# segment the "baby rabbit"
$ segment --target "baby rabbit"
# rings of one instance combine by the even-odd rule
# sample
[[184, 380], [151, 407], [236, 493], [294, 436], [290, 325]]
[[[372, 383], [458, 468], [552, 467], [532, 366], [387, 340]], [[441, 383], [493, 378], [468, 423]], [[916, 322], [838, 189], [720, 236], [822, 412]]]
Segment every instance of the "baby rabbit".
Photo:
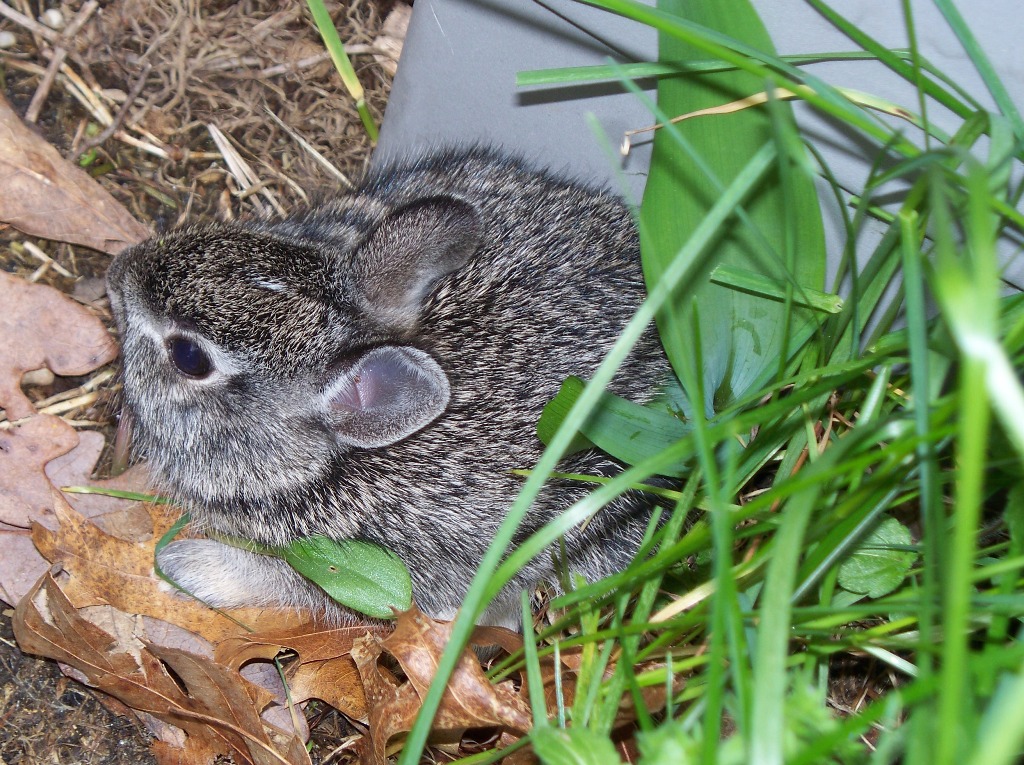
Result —
[[[396, 553], [412, 574], [414, 600], [430, 616], [452, 619], [481, 557], [523, 482], [508, 471], [533, 466], [543, 449], [534, 431], [541, 409], [568, 375], [590, 376], [645, 296], [637, 235], [625, 205], [610, 195], [530, 168], [497, 152], [479, 149], [436, 153], [409, 165], [372, 173], [358, 189], [282, 221], [187, 227], [121, 252], [109, 269], [108, 289], [123, 345], [124, 393], [138, 445], [158, 483], [211, 531], [275, 546], [316, 534], [372, 542]], [[345, 611], [282, 561], [210, 540], [182, 540], [164, 547], [158, 563], [169, 576], [212, 606], [307, 606], [337, 620]], [[622, 568], [635, 553], [650, 515], [650, 503], [637, 493], [625, 495], [564, 539], [568, 568], [592, 580]], [[649, 330], [618, 374], [613, 390], [636, 399], [649, 400], [670, 369], [653, 332]], [[532, 561], [483, 616], [482, 623], [518, 626], [518, 590], [556, 579], [561, 565], [547, 554]], [[555, 481], [545, 487], [516, 538], [518, 543], [590, 490], [577, 482]], [[597, 452], [569, 456], [559, 468], [572, 473], [613, 474], [621, 468]]]

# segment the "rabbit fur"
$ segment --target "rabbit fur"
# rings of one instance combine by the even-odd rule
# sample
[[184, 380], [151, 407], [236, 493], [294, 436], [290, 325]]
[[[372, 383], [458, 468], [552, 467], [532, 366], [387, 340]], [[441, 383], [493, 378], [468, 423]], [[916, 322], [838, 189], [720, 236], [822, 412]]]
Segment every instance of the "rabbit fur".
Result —
[[[219, 534], [276, 546], [315, 534], [371, 542], [395, 552], [410, 570], [415, 602], [432, 617], [452, 619], [494, 533], [523, 483], [508, 471], [533, 466], [543, 448], [534, 431], [542, 409], [568, 375], [591, 376], [645, 295], [637, 235], [628, 209], [615, 196], [528, 166], [497, 151], [479, 149], [437, 152], [412, 163], [371, 173], [354, 193], [332, 198], [286, 219], [185, 227], [129, 248], [115, 258], [108, 275], [109, 296], [122, 339], [124, 398], [133, 422], [136, 447], [148, 461], [157, 485], [189, 510], [199, 524]], [[174, 541], [157, 559], [167, 575], [212, 606], [305, 606], [342, 621], [347, 612], [281, 561], [208, 539]], [[650, 500], [631, 492], [564, 538], [568, 569], [593, 580], [622, 568], [634, 556], [651, 514]], [[644, 402], [668, 375], [668, 364], [650, 328], [618, 373], [611, 390]], [[516, 627], [519, 590], [559, 578], [555, 555], [541, 555], [529, 564], [486, 611], [481, 622]], [[590, 490], [581, 483], [552, 480], [534, 503], [516, 537], [517, 544]], [[621, 467], [595, 451], [568, 456], [559, 466], [565, 472], [613, 475]]]

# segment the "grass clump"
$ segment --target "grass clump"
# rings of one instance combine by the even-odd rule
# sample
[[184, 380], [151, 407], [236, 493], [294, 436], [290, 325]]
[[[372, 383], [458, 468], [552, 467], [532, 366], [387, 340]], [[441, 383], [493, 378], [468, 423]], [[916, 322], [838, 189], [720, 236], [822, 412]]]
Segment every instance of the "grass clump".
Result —
[[[918, 53], [907, 3], [908, 49], [889, 51], [820, 0], [808, 0], [859, 49], [794, 59], [777, 56], [748, 0], [644, 5], [628, 0], [592, 0], [594, 4], [654, 26], [660, 34], [660, 63], [558, 72], [563, 80], [660, 75], [654, 161], [638, 219], [650, 296], [592, 381], [569, 381], [540, 424], [549, 446], [495, 541], [456, 624], [453, 643], [464, 642], [477, 615], [520, 565], [622, 491], [659, 475], [678, 479], [679, 490], [663, 493], [675, 504], [630, 569], [599, 583], [583, 583], [550, 604], [559, 617], [541, 629], [525, 661], [537, 678], [540, 656], [579, 651], [573, 699], [560, 698], [550, 720], [538, 700], [533, 744], [543, 762], [605, 762], [613, 739], [634, 736], [638, 762], [795, 763], [840, 762], [1011, 763], [1024, 753], [1024, 655], [1020, 640], [1024, 554], [1024, 393], [1019, 372], [1024, 358], [1024, 299], [1006, 295], [1000, 264], [1020, 243], [1024, 123], [968, 26], [948, 0], [935, 2], [987, 86], [993, 108], [986, 107]], [[630, 466], [502, 560], [518, 520], [566, 450], [596, 444]], [[651, 320], [656, 320], [680, 385], [669, 393], [673, 413], [631, 405], [601, 392], [632, 344]], [[786, 100], [796, 96], [876, 145], [877, 159], [863, 189], [841, 188], [821, 155], [798, 131]], [[921, 98], [913, 108], [835, 89], [799, 68], [799, 62], [839, 57], [875, 59], [915, 86]], [[844, 257], [834, 284], [823, 291], [825, 246], [816, 182], [828, 181], [846, 231]], [[762, 105], [671, 125], [669, 117], [748, 99], [762, 92]], [[842, 667], [857, 666], [863, 704], [842, 698]], [[944, 133], [927, 116], [936, 102], [958, 117], [957, 130]], [[456, 657], [456, 644], [442, 662], [422, 718], [426, 718]], [[429, 720], [409, 737], [403, 761], [414, 761]], [[623, 700], [634, 706], [636, 722], [625, 732], [616, 725]], [[882, 299], [890, 283], [900, 285], [894, 302]], [[869, 224], [883, 231], [864, 249]]]

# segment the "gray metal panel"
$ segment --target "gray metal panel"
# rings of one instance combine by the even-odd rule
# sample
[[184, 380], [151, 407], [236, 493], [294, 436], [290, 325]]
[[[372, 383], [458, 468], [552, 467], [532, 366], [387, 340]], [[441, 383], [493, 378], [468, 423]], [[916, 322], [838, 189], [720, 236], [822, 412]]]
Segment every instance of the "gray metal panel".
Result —
[[[615, 148], [626, 130], [649, 125], [652, 117], [636, 99], [615, 84], [517, 90], [514, 75], [520, 70], [605, 63], [610, 55], [620, 61], [656, 59], [656, 37], [649, 28], [571, 0], [547, 0], [544, 6], [531, 0], [417, 0], [374, 162], [413, 155], [436, 146], [482, 142], [499, 144], [550, 168], [593, 179], [617, 190], [616, 167], [625, 171], [630, 196], [639, 201], [649, 160], [649, 146], [638, 145], [625, 161], [610, 155], [588, 126], [587, 114], [594, 114]], [[960, 8], [1017, 103], [1024, 103], [1024, 49], [1022, 45], [1019, 0], [977, 0]], [[809, 53], [855, 49], [849, 40], [801, 0], [754, 0], [780, 53]], [[877, 148], [800, 103], [796, 106], [801, 128], [823, 152], [832, 172], [847, 189], [862, 188]], [[922, 54], [943, 70], [951, 72], [983, 105], [993, 103], [952, 32], [930, 0], [912, 0]], [[865, 91], [918, 111], [915, 88], [874, 61], [819, 63], [806, 69], [834, 85]], [[899, 1], [846, 0], [832, 4], [863, 30], [894, 49], [909, 45]], [[830, 273], [834, 272], [843, 236], [830, 194], [822, 194], [830, 249]], [[959, 118], [931, 103], [928, 117], [951, 132]], [[1009, 262], [1008, 277], [1024, 284], [1024, 262]], [[916, 128], [884, 116], [912, 136], [917, 136]], [[870, 232], [861, 244], [871, 247]]]
[[[530, 0], [483, 1], [467, 0], [417, 0], [374, 160], [375, 164], [416, 154], [433, 147], [483, 142], [504, 146], [553, 169], [581, 177], [610, 179], [612, 161], [587, 124], [587, 113], [596, 114], [616, 149], [625, 130], [650, 123], [649, 113], [617, 84], [518, 90], [514, 83], [518, 70], [606, 63], [610, 55], [620, 60], [646, 60], [656, 48], [656, 35], [648, 28], [594, 8], [565, 0], [552, 0], [549, 4], [560, 16]], [[633, 152], [622, 167], [633, 177], [632, 190], [639, 200], [649, 160], [649, 149]], [[601, 40], [620, 47], [615, 51]]]

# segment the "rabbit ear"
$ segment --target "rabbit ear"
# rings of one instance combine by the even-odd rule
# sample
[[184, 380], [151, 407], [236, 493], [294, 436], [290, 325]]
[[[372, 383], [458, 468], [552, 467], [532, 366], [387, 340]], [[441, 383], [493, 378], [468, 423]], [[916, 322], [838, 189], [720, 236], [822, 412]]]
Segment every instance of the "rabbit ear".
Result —
[[450, 396], [449, 382], [444, 372], [432, 357], [414, 347], [384, 346], [369, 351], [337, 377], [325, 391], [325, 406], [329, 423], [340, 441], [359, 448], [375, 448], [390, 445], [420, 430], [440, 415], [446, 407]]
[[482, 236], [482, 224], [476, 211], [471, 205], [453, 198], [440, 196], [424, 198], [399, 209], [387, 217], [356, 252], [354, 266], [365, 307], [380, 320], [410, 328], [417, 321], [422, 301], [435, 281], [464, 265], [476, 251]]

